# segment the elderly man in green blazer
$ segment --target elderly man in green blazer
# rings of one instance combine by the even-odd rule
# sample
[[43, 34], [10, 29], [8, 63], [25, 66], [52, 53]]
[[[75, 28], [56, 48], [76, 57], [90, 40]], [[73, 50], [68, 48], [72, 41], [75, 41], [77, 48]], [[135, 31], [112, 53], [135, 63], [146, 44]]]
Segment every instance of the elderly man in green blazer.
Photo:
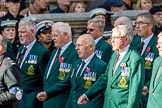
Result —
[[159, 53], [159, 57], [156, 58], [153, 65], [152, 75], [150, 85], [149, 93], [149, 97], [147, 105], [147, 108], [161, 108], [162, 106], [162, 100], [161, 95], [162, 97], [162, 91], [161, 93], [162, 89], [162, 31], [158, 36], [158, 42], [157, 46]]
[[91, 35], [95, 41], [95, 53], [97, 56], [98, 57], [103, 60], [107, 63], [109, 62], [112, 52], [112, 46], [104, 40], [103, 36], [105, 24], [104, 20], [99, 19], [95, 18], [91, 19], [88, 21], [87, 29], [87, 33], [90, 34], [91, 34]]
[[[45, 73], [44, 78], [44, 91], [47, 92], [48, 99], [45, 99], [47, 100], [43, 102], [43, 108], [65, 108], [70, 92], [70, 87], [67, 88], [66, 91], [61, 92], [58, 96], [52, 97], [52, 95], [48, 94], [48, 91], [51, 86], [56, 85], [57, 85], [57, 82], [66, 80], [66, 77], [72, 67], [72, 64], [79, 58], [75, 49], [75, 45], [72, 42], [72, 34], [70, 26], [68, 23], [58, 22], [56, 23], [54, 23], [52, 27], [52, 39], [55, 44], [56, 49], [53, 52], [49, 62], [48, 63]], [[39, 96], [39, 93], [38, 94]]]
[[36, 98], [36, 94], [41, 91], [42, 91], [43, 87], [43, 78], [46, 66], [47, 65], [45, 61], [48, 61], [50, 57], [50, 53], [42, 44], [37, 41], [35, 36], [36, 30], [36, 23], [31, 20], [26, 22], [22, 21], [20, 21], [18, 30], [19, 34], [19, 38], [20, 42], [23, 46], [21, 46], [18, 52], [17, 59], [17, 65], [19, 65], [22, 73], [23, 89], [23, 94], [22, 98], [19, 102], [19, 108], [42, 108], [42, 102], [39, 102]]
[[134, 34], [133, 33], [132, 29], [130, 28], [126, 25], [120, 25], [115, 27], [112, 31], [112, 36], [111, 40], [112, 44], [112, 49], [115, 51], [111, 57], [110, 60], [111, 63], [108, 66], [106, 71], [89, 90], [84, 93], [78, 100], [78, 104], [84, 104], [88, 102], [86, 101], [93, 99], [95, 95], [104, 90], [105, 90], [104, 97], [104, 104], [103, 108], [139, 108], [139, 103], [144, 82], [144, 67], [143, 60], [137, 51], [131, 49], [130, 44]]
[[67, 91], [67, 88], [70, 87], [70, 95], [66, 105], [66, 108], [91, 108], [89, 107], [97, 108], [101, 108], [103, 105], [103, 92], [99, 93], [96, 97], [87, 104], [83, 106], [77, 104], [77, 99], [94, 84], [97, 79], [101, 74], [101, 73], [105, 72], [107, 66], [105, 62], [100, 59], [94, 54], [95, 44], [95, 43], [92, 37], [88, 34], [83, 34], [85, 35], [81, 35], [77, 40], [76, 45], [76, 49], [78, 53], [78, 54], [81, 59], [76, 60], [76, 61], [73, 66], [73, 67], [70, 72], [71, 73], [68, 73], [65, 79], [65, 80], [57, 82], [58, 83], [54, 85], [44, 92], [43, 92], [38, 95], [37, 96], [39, 100], [43, 100], [52, 96], [56, 96], [62, 93], [62, 91]]
[[154, 25], [154, 20], [151, 14], [147, 13], [141, 13], [143, 14], [139, 14], [136, 20], [136, 28], [137, 34], [134, 38], [132, 43], [131, 43], [133, 48], [137, 48], [135, 49], [140, 52], [141, 55], [144, 60], [145, 74], [145, 83], [143, 88], [142, 97], [142, 107], [145, 108], [146, 108], [148, 97], [148, 93], [150, 81], [152, 73], [152, 68], [154, 59], [158, 56], [158, 51], [156, 47], [157, 43], [157, 35], [156, 37], [153, 33]]

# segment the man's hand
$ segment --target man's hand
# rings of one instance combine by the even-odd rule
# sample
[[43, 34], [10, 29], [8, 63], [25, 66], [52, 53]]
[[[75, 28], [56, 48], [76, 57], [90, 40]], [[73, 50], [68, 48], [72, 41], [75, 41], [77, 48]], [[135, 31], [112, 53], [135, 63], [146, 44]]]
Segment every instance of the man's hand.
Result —
[[36, 97], [38, 97], [36, 98], [40, 101], [45, 101], [47, 99], [47, 95], [46, 92], [39, 92]]
[[88, 102], [87, 98], [83, 95], [81, 96], [80, 96], [77, 103], [80, 104], [86, 104]]
[[146, 96], [149, 91], [147, 87], [148, 86], [144, 86], [142, 92], [142, 96]]

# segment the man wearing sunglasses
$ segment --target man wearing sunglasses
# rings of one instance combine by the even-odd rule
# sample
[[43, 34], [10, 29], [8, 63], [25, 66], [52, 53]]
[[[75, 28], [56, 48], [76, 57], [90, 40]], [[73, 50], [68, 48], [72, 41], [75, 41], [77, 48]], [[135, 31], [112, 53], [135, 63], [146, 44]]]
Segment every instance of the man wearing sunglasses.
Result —
[[110, 44], [109, 44], [104, 40], [103, 36], [105, 25], [105, 21], [101, 19], [95, 18], [92, 19], [88, 21], [87, 30], [87, 34], [90, 34], [93, 38], [95, 41], [95, 53], [97, 56], [98, 57], [103, 60], [107, 63], [108, 63], [112, 52], [112, 48]]

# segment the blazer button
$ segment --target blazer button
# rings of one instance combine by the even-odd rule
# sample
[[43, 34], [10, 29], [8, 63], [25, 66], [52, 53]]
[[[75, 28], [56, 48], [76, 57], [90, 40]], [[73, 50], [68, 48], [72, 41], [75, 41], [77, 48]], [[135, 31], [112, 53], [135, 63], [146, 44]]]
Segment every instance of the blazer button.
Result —
[[76, 103], [76, 100], [74, 100], [74, 103]]
[[73, 92], [76, 93], [76, 91]]
[[154, 96], [154, 92], [153, 91], [152, 96]]
[[113, 97], [109, 97], [110, 101], [112, 98]]

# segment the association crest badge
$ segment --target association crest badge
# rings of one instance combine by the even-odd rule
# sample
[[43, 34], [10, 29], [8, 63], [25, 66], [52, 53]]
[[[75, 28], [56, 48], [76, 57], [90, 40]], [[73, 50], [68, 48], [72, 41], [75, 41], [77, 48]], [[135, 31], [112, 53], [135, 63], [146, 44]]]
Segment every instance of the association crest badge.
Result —
[[148, 70], [153, 68], [151, 67], [154, 57], [155, 54], [151, 52], [148, 52], [146, 57], [145, 58], [145, 69], [149, 69]]
[[35, 74], [34, 70], [35, 72], [34, 67], [33, 65], [30, 65], [27, 72], [28, 75], [35, 75]]

